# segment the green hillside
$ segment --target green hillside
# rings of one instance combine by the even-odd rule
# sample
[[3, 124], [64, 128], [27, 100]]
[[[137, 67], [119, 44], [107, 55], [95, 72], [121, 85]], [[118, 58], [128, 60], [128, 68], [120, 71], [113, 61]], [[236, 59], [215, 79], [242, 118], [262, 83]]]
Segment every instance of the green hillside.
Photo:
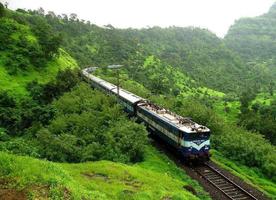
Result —
[[241, 56], [251, 71], [256, 71], [251, 75], [251, 79], [255, 79], [254, 83], [247, 90], [243, 92], [240, 98], [241, 102], [241, 114], [238, 118], [238, 124], [249, 129], [247, 130], [257, 131], [261, 133], [270, 140], [272, 144], [276, 145], [276, 133], [275, 108], [276, 102], [275, 98], [276, 72], [276, 61], [275, 57], [276, 49], [276, 28], [275, 30], [276, 22], [275, 18], [276, 8], [276, 4], [274, 4], [267, 13], [256, 17], [239, 19], [231, 26], [224, 40], [227, 46]]
[[60, 49], [59, 51], [60, 53], [58, 57], [51, 61], [47, 63], [45, 67], [41, 69], [38, 69], [30, 68], [27, 70], [23, 70], [14, 75], [10, 75], [2, 61], [1, 65], [0, 63], [0, 80], [1, 90], [6, 90], [13, 94], [17, 96], [27, 95], [26, 87], [29, 82], [36, 80], [40, 83], [46, 83], [51, 80], [55, 77], [59, 70], [63, 70], [67, 68], [74, 68], [78, 67], [78, 66], [75, 60], [67, 53], [64, 50]]
[[[249, 80], [248, 68], [239, 57], [239, 56], [226, 47], [223, 40], [219, 39], [216, 35], [204, 29], [189, 27], [185, 28], [175, 27], [165, 28], [155, 27], [144, 29], [116, 29], [111, 26], [102, 27], [80, 20], [75, 16], [70, 16], [64, 15], [60, 17], [52, 12], [44, 15], [47, 21], [56, 31], [60, 31], [64, 37], [62, 44], [67, 52], [77, 60], [80, 66], [94, 65], [95, 66], [104, 66], [115, 63], [125, 64], [127, 66], [139, 66], [147, 56], [153, 55], [163, 62], [181, 70], [203, 86], [225, 92], [240, 90], [246, 86], [245, 80]], [[41, 13], [34, 11], [30, 14], [41, 17]]]
[[1, 11], [3, 16], [0, 17], [0, 78], [1, 90], [8, 90], [8, 92], [20, 96], [28, 94], [25, 88], [29, 82], [36, 80], [41, 83], [46, 83], [55, 77], [58, 71], [67, 68], [75, 68], [78, 66], [75, 60], [65, 51], [60, 46], [60, 42], [61, 40], [59, 34], [54, 32], [50, 25], [43, 18], [33, 17], [25, 13], [24, 14], [5, 9]]

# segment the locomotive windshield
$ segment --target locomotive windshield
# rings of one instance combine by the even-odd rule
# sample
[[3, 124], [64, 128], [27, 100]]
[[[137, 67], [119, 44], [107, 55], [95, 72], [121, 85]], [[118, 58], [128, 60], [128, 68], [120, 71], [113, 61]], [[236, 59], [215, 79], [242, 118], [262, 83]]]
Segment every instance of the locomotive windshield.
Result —
[[188, 139], [191, 140], [207, 140], [210, 136], [210, 132], [199, 132], [195, 133], [191, 133], [188, 135]]

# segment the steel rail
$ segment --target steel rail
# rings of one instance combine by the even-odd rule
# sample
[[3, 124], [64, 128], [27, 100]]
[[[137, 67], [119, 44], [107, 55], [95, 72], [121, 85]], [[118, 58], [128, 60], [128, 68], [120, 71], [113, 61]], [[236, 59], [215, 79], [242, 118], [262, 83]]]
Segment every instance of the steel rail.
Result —
[[[197, 171], [201, 176], [215, 187], [225, 195], [232, 200], [235, 200], [242, 199], [242, 197], [236, 198], [234, 197], [236, 196], [240, 196], [239, 195], [238, 193], [243, 194], [251, 199], [255, 200], [259, 200], [251, 194], [239, 185], [238, 184], [234, 182], [219, 171], [208, 163], [206, 163], [208, 162], [204, 163], [204, 166], [211, 170], [214, 173], [225, 181], [231, 184], [230, 186], [232, 185], [234, 189], [233, 190], [229, 190], [235, 193], [237, 194], [235, 195], [231, 195], [230, 196], [231, 192], [227, 192], [220, 187], [219, 184], [217, 184], [213, 181], [206, 177], [206, 174], [203, 173], [198, 170]], [[246, 199], [248, 199], [247, 197]]]

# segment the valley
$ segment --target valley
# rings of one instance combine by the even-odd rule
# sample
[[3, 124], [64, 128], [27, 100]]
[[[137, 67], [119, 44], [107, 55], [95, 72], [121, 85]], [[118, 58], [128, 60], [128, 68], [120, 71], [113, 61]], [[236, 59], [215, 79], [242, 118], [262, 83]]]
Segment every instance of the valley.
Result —
[[[183, 117], [190, 117], [196, 122], [208, 127], [211, 131], [211, 161], [262, 193], [268, 199], [276, 199], [276, 89], [274, 47], [276, 30], [274, 30], [275, 5], [265, 14], [258, 17], [241, 19], [231, 26], [228, 33], [223, 39], [208, 30], [194, 27], [153, 27], [138, 29], [122, 29], [111, 26], [102, 27], [87, 21], [79, 19], [74, 13], [70, 15], [46, 12], [42, 9], [34, 10], [19, 9], [11, 10], [0, 3], [0, 199], [38, 199], [160, 199], [164, 200], [193, 199], [212, 199], [198, 181], [192, 179], [170, 156], [152, 145], [153, 140], [143, 123], [138, 124], [124, 112], [116, 97], [92, 88], [83, 79], [81, 70], [88, 67], [100, 67], [94, 75], [116, 85], [118, 72], [121, 87]], [[124, 65], [117, 72], [105, 67], [114, 64]]]

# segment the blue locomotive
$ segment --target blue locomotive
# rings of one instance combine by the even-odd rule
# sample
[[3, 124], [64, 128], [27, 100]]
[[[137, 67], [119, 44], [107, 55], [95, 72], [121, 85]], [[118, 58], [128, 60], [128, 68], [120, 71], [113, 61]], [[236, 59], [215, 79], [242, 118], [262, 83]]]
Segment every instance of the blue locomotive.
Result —
[[123, 106], [126, 112], [133, 116], [135, 116], [142, 122], [150, 129], [152, 133], [156, 134], [163, 140], [167, 143], [176, 148], [181, 154], [184, 159], [191, 160], [203, 160], [201, 161], [209, 160], [210, 156], [209, 149], [210, 151], [210, 129], [204, 126], [198, 124], [192, 121], [191, 119], [180, 116], [170, 111], [160, 107], [152, 103], [147, 100], [121, 88], [119, 88], [119, 95], [117, 91], [117, 86], [95, 76], [91, 74], [96, 68], [85, 68], [82, 72], [87, 82], [88, 82], [94, 87], [102, 90], [109, 94], [117, 95], [120, 102]]

